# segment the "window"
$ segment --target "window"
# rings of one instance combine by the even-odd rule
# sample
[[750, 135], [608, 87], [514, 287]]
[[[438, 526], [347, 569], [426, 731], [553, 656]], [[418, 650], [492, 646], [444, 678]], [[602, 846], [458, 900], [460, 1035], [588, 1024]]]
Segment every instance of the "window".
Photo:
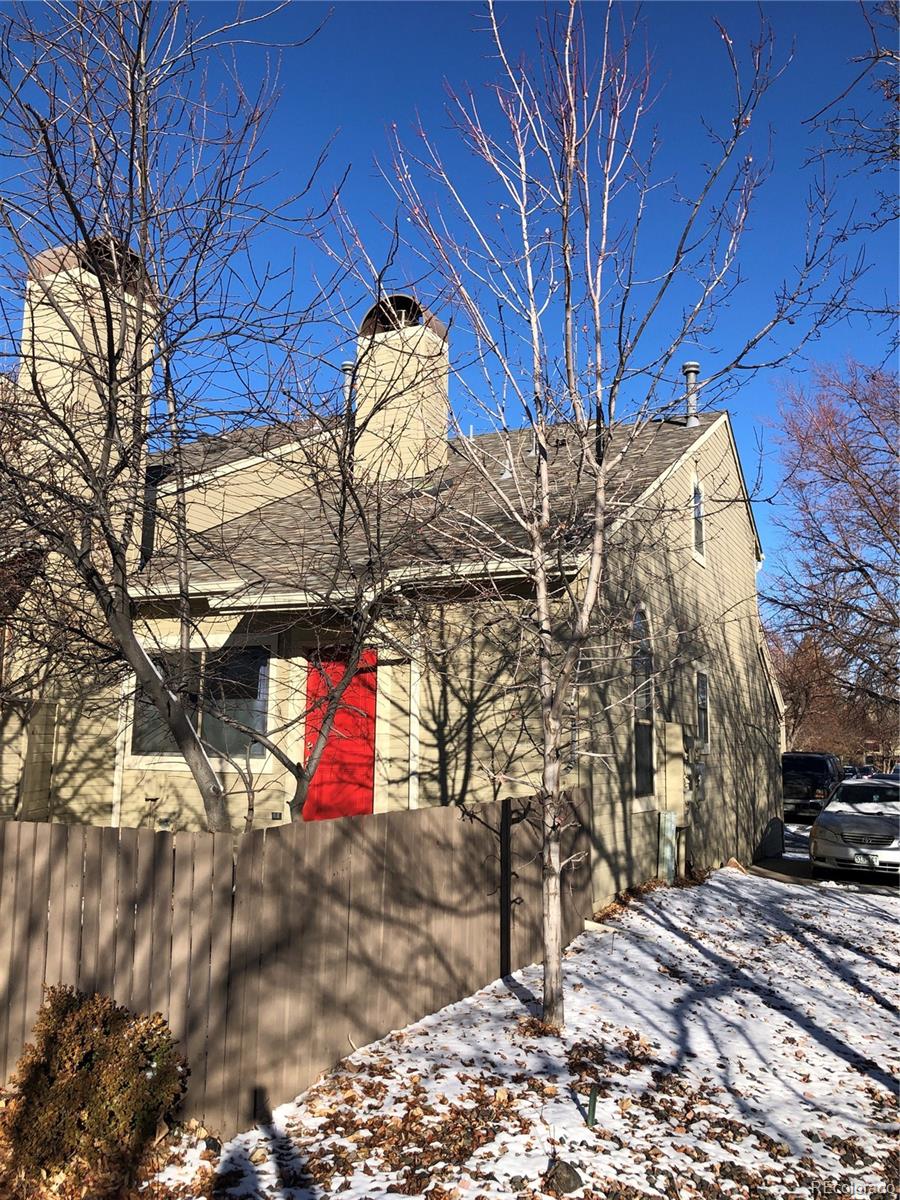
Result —
[[705, 538], [703, 492], [699, 482], [695, 480], [692, 496], [693, 546], [695, 554], [702, 558], [705, 553]]
[[696, 677], [697, 732], [698, 747], [703, 748], [709, 747], [709, 715], [708, 692], [708, 675], [703, 672], [697, 672]]
[[[177, 745], [167, 725], [154, 704], [143, 693], [139, 686], [135, 698], [131, 753], [141, 755], [178, 754]], [[187, 713], [196, 728], [198, 718], [201, 658], [198, 652], [190, 656], [190, 678], [186, 682], [188, 693], [186, 701]], [[177, 673], [179, 656], [172, 654], [153, 657], [154, 665], [166, 683], [173, 684]]]
[[632, 631], [632, 667], [633, 679], [635, 796], [649, 796], [654, 792], [653, 751], [653, 659], [649, 625], [645, 614], [639, 610], [634, 617]]
[[207, 654], [203, 674], [203, 691], [205, 710], [201, 717], [201, 734], [205, 743], [213, 750], [229, 757], [244, 757], [249, 749], [251, 757], [263, 757], [264, 747], [214, 714], [234, 720], [261, 733], [266, 732], [268, 667], [268, 652], [259, 646], [236, 651], [228, 650]]
[[[248, 751], [253, 758], [263, 757], [265, 750], [247, 734], [228, 724], [228, 717], [263, 734], [266, 730], [268, 697], [268, 651], [261, 646], [191, 653], [190, 678], [187, 682], [187, 702], [188, 714], [208, 750], [223, 757], [244, 758]], [[177, 755], [178, 750], [170, 731], [154, 705], [138, 690], [135, 700], [131, 751], [138, 755]], [[174, 681], [179, 659], [177, 655], [162, 655], [153, 660], [164, 679]]]

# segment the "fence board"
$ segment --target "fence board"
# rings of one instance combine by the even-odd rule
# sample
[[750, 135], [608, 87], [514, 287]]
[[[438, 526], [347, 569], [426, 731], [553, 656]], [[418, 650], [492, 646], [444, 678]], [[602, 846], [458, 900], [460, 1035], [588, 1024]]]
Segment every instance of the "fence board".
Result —
[[260, 913], [265, 835], [257, 831], [241, 839], [235, 864], [235, 908], [231, 971], [234, 988], [230, 990], [227, 1021], [228, 1037], [226, 1068], [229, 1074], [229, 1090], [236, 1103], [236, 1119], [239, 1126], [252, 1124], [257, 1115], [253, 1101], [253, 1094], [258, 1082], [255, 1077], [259, 1002], [259, 966], [262, 940], [267, 932], [260, 928]]
[[138, 829], [137, 834], [137, 865], [135, 879], [135, 926], [130, 1007], [139, 1012], [149, 1012], [151, 1008], [151, 983], [154, 900], [154, 880], [156, 835], [151, 829]]
[[135, 947], [135, 912], [137, 877], [138, 829], [122, 828], [119, 832], [119, 856], [116, 895], [116, 925], [114, 958], [115, 964], [115, 987], [114, 996], [119, 1004], [131, 1003], [133, 966], [133, 958]]
[[[22, 1032], [22, 1044], [27, 1041], [42, 999], [48, 932], [48, 911], [50, 880], [51, 837], [52, 827], [45, 824], [34, 824], [35, 833], [33, 886], [28, 927], [25, 935], [24, 960], [25, 1023]], [[7, 1073], [12, 1064], [7, 1063]]]
[[[333, 1019], [342, 1024], [344, 1015], [340, 1008], [340, 998], [330, 991], [334, 956], [341, 951], [334, 945], [336, 895], [335, 884], [340, 875], [340, 866], [333, 858], [339, 849], [334, 820], [310, 823], [308, 830], [309, 850], [307, 865], [309, 890], [306, 901], [309, 913], [309, 921], [303, 947], [306, 970], [305, 999], [312, 1013], [318, 1008], [330, 1008]], [[323, 1070], [329, 1061], [326, 1056], [329, 1033], [325, 1022], [310, 1020], [308, 1037], [309, 1055], [306, 1072], [313, 1078]]]
[[119, 829], [114, 826], [101, 829], [100, 900], [99, 945], [95, 985], [98, 992], [107, 995], [115, 995], [116, 932], [117, 928], [117, 882], [120, 858], [119, 849]]
[[256, 1062], [259, 1085], [269, 1106], [278, 1104], [282, 1098], [282, 1061], [278, 1056], [278, 1049], [285, 1044], [288, 1033], [285, 1016], [288, 991], [286, 972], [289, 948], [285, 941], [282, 917], [282, 895], [289, 890], [288, 840], [280, 836], [265, 837], [264, 849], [265, 859], [259, 922], [264, 938], [259, 966], [259, 1018]]
[[[176, 895], [176, 914], [185, 906], [189, 943], [188, 978], [184, 980], [186, 1010], [182, 1019], [181, 1043], [191, 1072], [191, 1101], [199, 1101], [199, 1106], [193, 1114], [201, 1119], [205, 1116], [203, 1104], [207, 1091], [207, 1040], [210, 1017], [210, 949], [212, 930], [213, 839], [180, 834], [176, 838], [176, 887], [180, 881], [182, 890]], [[188, 879], [190, 883], [188, 894], [184, 895]]]
[[50, 882], [48, 908], [47, 942], [44, 977], [45, 983], [49, 986], [60, 981], [61, 972], [62, 946], [65, 929], [64, 914], [65, 896], [66, 860], [69, 828], [61, 824], [51, 824], [50, 829]]
[[[11, 973], [21, 981], [10, 998], [8, 1016], [8, 1045], [23, 1044], [31, 1024], [27, 1008], [27, 986], [30, 950], [29, 928], [36, 898], [34, 892], [37, 871], [36, 850], [36, 837], [37, 827], [33, 825], [23, 825], [19, 833], [16, 893], [22, 902], [15, 905], [13, 912], [13, 937], [11, 961]], [[7, 1062], [6, 1068], [12, 1067], [12, 1062]]]
[[153, 881], [153, 908], [149, 1008], [151, 1012], [169, 1012], [169, 989], [172, 970], [173, 888], [174, 846], [172, 833], [160, 832], [155, 835], [152, 865]]
[[97, 971], [100, 948], [101, 867], [101, 856], [102, 838], [87, 836], [84, 845], [84, 863], [81, 946], [78, 964], [78, 988], [83, 991], [93, 993], [97, 987]]
[[348, 941], [346, 994], [348, 1011], [348, 1052], [352, 1049], [349, 1038], [358, 1046], [371, 1040], [373, 1030], [382, 1031], [384, 1006], [381, 987], [372, 987], [378, 965], [383, 962], [384, 922], [382, 912], [382, 892], [384, 881], [385, 840], [388, 823], [387, 814], [354, 823], [354, 837], [350, 848]]
[[315, 893], [309, 882], [312, 872], [310, 834], [312, 826], [299, 820], [282, 830], [282, 836], [288, 845], [291, 862], [291, 884], [285, 895], [285, 905], [282, 910], [288, 951], [286, 977], [289, 993], [287, 1023], [288, 1031], [281, 1095], [287, 1099], [297, 1087], [297, 1081], [310, 1078], [310, 1043], [314, 1009], [310, 993], [309, 929], [313, 914], [310, 898]]
[[0, 1056], [5, 1078], [13, 1062], [15, 1034], [10, 1018], [17, 998], [17, 985], [21, 972], [18, 964], [13, 915], [18, 902], [19, 874], [19, 842], [23, 824], [5, 825], [2, 852], [2, 880], [4, 909], [10, 916], [0, 924], [0, 965], [7, 983], [4, 989], [4, 1002], [0, 1017], [0, 1036], [3, 1040], [3, 1052]]
[[[168, 1020], [174, 1035], [181, 1043], [182, 1051], [186, 1048], [189, 1036], [189, 1009], [191, 982], [192, 937], [194, 882], [195, 838], [182, 834], [175, 836], [173, 850], [173, 868], [171, 962], [169, 985]], [[198, 945], [196, 949], [199, 959], [201, 952]]]
[[[83, 888], [83, 869], [84, 847], [87, 830], [78, 826], [69, 826], [67, 839], [64, 894], [63, 936], [60, 960], [60, 982], [69, 985], [77, 985], [81, 948], [81, 923]], [[92, 841], [95, 832], [90, 830]]]
[[233, 1116], [228, 1116], [233, 1110], [225, 1091], [226, 1076], [227, 1031], [226, 1026], [232, 946], [233, 862], [232, 839], [226, 834], [215, 834], [213, 838], [212, 921], [210, 943], [210, 980], [208, 1000], [207, 1061], [207, 1091], [204, 1118], [226, 1129], [225, 1120], [233, 1120]]

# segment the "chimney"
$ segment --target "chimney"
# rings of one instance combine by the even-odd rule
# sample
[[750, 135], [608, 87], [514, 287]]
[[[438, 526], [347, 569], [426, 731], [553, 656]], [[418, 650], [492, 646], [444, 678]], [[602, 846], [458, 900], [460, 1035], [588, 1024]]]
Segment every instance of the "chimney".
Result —
[[354, 460], [358, 470], [380, 480], [422, 477], [446, 465], [448, 454], [448, 339], [446, 326], [409, 295], [396, 294], [383, 298], [366, 315], [359, 330], [354, 390], [356, 444]]
[[693, 361], [689, 361], [682, 364], [681, 371], [685, 378], [686, 394], [686, 427], [693, 428], [699, 426], [699, 422], [697, 398], [697, 379], [700, 369], [700, 363]]
[[[136, 254], [116, 239], [96, 239], [90, 242], [58, 247], [37, 254], [30, 263], [25, 297], [18, 384], [23, 396], [23, 417], [30, 408], [44, 448], [54, 456], [69, 457], [75, 440], [82, 449], [100, 445], [106, 435], [110, 404], [103, 385], [109, 373], [110, 345], [118, 357], [119, 390], [115, 413], [120, 435], [127, 444], [132, 434], [135, 403], [145, 405], [149, 390], [153, 311], [139, 302], [149, 294], [146, 275]], [[142, 341], [147, 348], [139, 358], [136, 345], [138, 311], [142, 319]], [[47, 409], [58, 417], [60, 424], [48, 428]], [[104, 290], [109, 307], [104, 306]]]

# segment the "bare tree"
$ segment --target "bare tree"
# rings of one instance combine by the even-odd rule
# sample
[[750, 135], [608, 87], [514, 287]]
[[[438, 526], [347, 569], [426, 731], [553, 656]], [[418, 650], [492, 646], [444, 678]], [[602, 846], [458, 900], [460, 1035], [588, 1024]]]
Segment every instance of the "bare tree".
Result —
[[[683, 406], [678, 366], [685, 347], [704, 347], [723, 305], [736, 302], [742, 282], [738, 247], [769, 166], [753, 135], [762, 101], [779, 74], [767, 25], [744, 56], [719, 26], [734, 88], [724, 112], [705, 120], [709, 154], [701, 168], [695, 155], [691, 181], [661, 179], [655, 166], [660, 134], [646, 127], [654, 93], [638, 20], [630, 24], [619, 6], [583, 7], [573, 0], [548, 14], [539, 32], [536, 64], [512, 56], [501, 26], [502, 9], [488, 4], [488, 37], [500, 71], [487, 107], [479, 95], [451, 93], [449, 111], [472, 164], [464, 176], [449, 166], [434, 132], [419, 127], [413, 146], [397, 140], [390, 178], [410, 229], [411, 248], [454, 313], [457, 345], [465, 338], [467, 361], [455, 377], [454, 445], [476, 483], [456, 507], [457, 557], [479, 559], [487, 575], [493, 564], [515, 564], [526, 584], [524, 598], [513, 608], [523, 704], [536, 696], [543, 836], [544, 1021], [564, 1024], [560, 937], [561, 836], [568, 818], [564, 770], [570, 739], [570, 709], [587, 661], [608, 681], [628, 675], [621, 704], [630, 708], [649, 695], [656, 666], [645, 651], [646, 636], [616, 602], [612, 562], [626, 542], [640, 554], [651, 549], [663, 515], [635, 501], [655, 420]], [[718, 402], [756, 372], [785, 360], [837, 314], [847, 290], [835, 251], [839, 235], [825, 194], [815, 191], [806, 242], [792, 271], [773, 296], [769, 313], [754, 313], [740, 342], [722, 351], [702, 384], [705, 404]], [[471, 436], [467, 418], [494, 438]], [[644, 234], [652, 225], [656, 242], [651, 256]]]
[[784, 493], [790, 507], [782, 523], [787, 540], [780, 556], [778, 584], [767, 597], [785, 631], [796, 641], [813, 642], [831, 688], [848, 699], [883, 714], [896, 706], [896, 662], [898, 623], [895, 582], [900, 564], [900, 533], [896, 463], [898, 429], [896, 376], [883, 370], [870, 370], [851, 360], [844, 371], [821, 367], [815, 372], [810, 392], [793, 389], [782, 407], [782, 457], [786, 475]]
[[[880, 253], [872, 239], [881, 231], [889, 231], [900, 213], [896, 183], [900, 146], [900, 53], [898, 46], [900, 8], [896, 0], [859, 1], [859, 26], [867, 44], [865, 50], [849, 61], [853, 72], [850, 83], [805, 122], [818, 139], [812, 159], [836, 167], [835, 178], [843, 176], [854, 192], [847, 210], [853, 212], [848, 231], [860, 248], [860, 260], [868, 264], [846, 306], [847, 315], [855, 314], [883, 332], [886, 358], [897, 350], [898, 312], [896, 285], [877, 294], [868, 288], [868, 276]], [[874, 199], [861, 201], [857, 196], [859, 176], [873, 181]]]
[[827, 751], [839, 754], [844, 760], [857, 762], [877, 760], [879, 766], [890, 766], [896, 741], [896, 711], [889, 706], [875, 704], [867, 697], [850, 693], [841, 684], [834, 666], [815, 638], [808, 634], [796, 637], [771, 625], [766, 631], [770, 654], [785, 703], [786, 741], [788, 750]]
[[822, 153], [845, 159], [851, 172], [865, 172], [877, 178], [886, 177], [888, 186], [880, 192], [876, 209], [863, 217], [863, 229], [872, 231], [897, 219], [896, 169], [900, 156], [900, 53], [897, 46], [900, 27], [900, 7], [895, 0], [880, 0], [874, 4], [859, 0], [860, 19], [866, 30], [868, 45], [863, 53], [853, 58], [854, 75], [847, 87], [807, 120], [807, 124], [826, 136]]
[[[89, 672], [100, 689], [127, 668], [166, 723], [201, 792], [210, 830], [228, 827], [223, 789], [191, 718], [190, 597], [184, 515], [184, 446], [199, 434], [252, 422], [277, 389], [273, 350], [293, 319], [291, 280], [254, 272], [251, 250], [256, 232], [277, 223], [299, 236], [311, 229], [311, 215], [299, 211], [296, 194], [275, 205], [266, 198], [261, 137], [276, 94], [274, 77], [265, 77], [254, 95], [244, 90], [233, 55], [240, 44], [252, 43], [270, 10], [254, 9], [206, 29], [193, 28], [186, 5], [80, 3], [11, 7], [3, 13], [0, 73], [4, 175], [0, 203], [7, 287], [3, 318], [16, 371], [16, 452], [3, 454], [0, 477], [4, 505], [29, 550], [41, 552], [43, 568], [18, 616], [36, 652], [19, 655], [20, 689], [34, 688], [44, 673], [64, 688], [59, 658], [40, 651], [64, 639], [70, 683]], [[165, 444], [175, 503], [167, 514], [179, 561], [178, 598], [181, 632], [178, 670], [165, 679], [137, 630], [134, 583], [144, 520], [148, 451]], [[28, 265], [24, 331], [19, 342], [22, 263]]]

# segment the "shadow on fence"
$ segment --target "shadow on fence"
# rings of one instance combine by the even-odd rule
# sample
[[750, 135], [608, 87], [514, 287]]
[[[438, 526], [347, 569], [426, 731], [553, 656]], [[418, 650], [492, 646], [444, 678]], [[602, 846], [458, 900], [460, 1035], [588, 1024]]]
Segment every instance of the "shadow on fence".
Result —
[[[538, 812], [505, 799], [466, 811], [445, 807], [304, 824], [232, 836], [13, 822], [0, 823], [0, 1067], [6, 1079], [28, 1037], [45, 985], [60, 982], [107, 994], [139, 1012], [161, 1011], [167, 1018], [192, 1067], [185, 1112], [229, 1136], [310, 1084], [318, 1074], [354, 1049], [472, 992], [486, 983], [539, 958], [541, 908]], [[585, 862], [568, 873], [564, 918], [565, 941], [578, 934], [590, 909], [590, 866]], [[578, 801], [569, 850], [588, 850], [586, 805]]]

